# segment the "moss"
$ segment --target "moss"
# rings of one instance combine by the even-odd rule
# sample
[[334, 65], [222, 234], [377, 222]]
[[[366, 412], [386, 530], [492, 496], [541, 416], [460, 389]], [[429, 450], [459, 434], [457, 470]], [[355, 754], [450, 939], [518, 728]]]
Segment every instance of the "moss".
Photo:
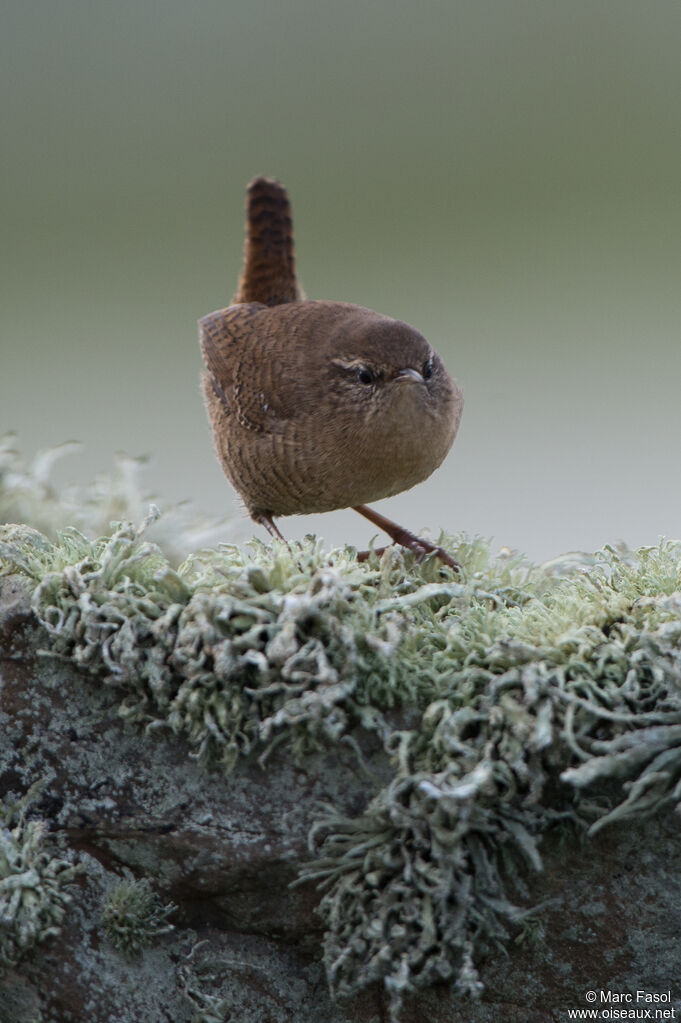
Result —
[[51, 841], [44, 821], [25, 819], [26, 808], [31, 798], [31, 792], [21, 804], [0, 804], [0, 971], [15, 964], [35, 945], [57, 936], [71, 898], [68, 887], [78, 872], [78, 867], [68, 860], [60, 857]]
[[133, 959], [139, 956], [145, 948], [160, 936], [173, 930], [173, 925], [168, 922], [169, 916], [176, 910], [172, 904], [163, 905], [147, 879], [123, 881], [107, 894], [102, 916], [104, 929], [108, 939], [116, 949], [128, 958]]
[[150, 728], [169, 728], [185, 737], [193, 754], [230, 770], [240, 757], [256, 755], [264, 761], [275, 744], [286, 743], [295, 756], [351, 738], [358, 726], [374, 733], [392, 758], [393, 778], [353, 820], [328, 806], [309, 835], [313, 858], [301, 877], [321, 885], [325, 967], [332, 993], [346, 996], [380, 980], [389, 992], [395, 1019], [404, 994], [445, 978], [473, 997], [482, 989], [475, 965], [484, 949], [501, 948], [541, 919], [541, 908], [530, 905], [527, 880], [542, 868], [541, 840], [548, 827], [566, 819], [591, 833], [617, 819], [645, 816], [681, 802], [681, 544], [666, 542], [634, 552], [613, 548], [536, 567], [506, 550], [494, 558], [487, 543], [461, 536], [443, 539], [463, 568], [457, 576], [431, 558], [419, 563], [395, 549], [361, 564], [351, 548], [327, 552], [312, 538], [291, 547], [253, 543], [247, 551], [226, 545], [192, 555], [175, 570], [163, 549], [147, 541], [145, 532], [123, 522], [96, 541], [69, 530], [53, 543], [35, 533], [5, 532], [4, 571], [20, 571], [34, 579], [34, 612], [45, 627], [52, 654], [68, 658], [119, 692], [121, 716]]

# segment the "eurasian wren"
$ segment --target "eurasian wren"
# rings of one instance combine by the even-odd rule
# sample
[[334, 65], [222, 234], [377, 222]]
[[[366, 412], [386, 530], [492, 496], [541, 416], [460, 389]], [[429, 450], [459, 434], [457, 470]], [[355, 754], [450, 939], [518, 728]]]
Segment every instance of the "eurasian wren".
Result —
[[457, 565], [442, 548], [413, 535], [364, 504], [396, 494], [426, 479], [443, 462], [457, 432], [463, 405], [462, 394], [425, 338], [411, 326], [354, 304], [306, 300], [296, 281], [290, 207], [286, 190], [278, 182], [258, 177], [248, 185], [244, 269], [232, 305], [200, 319], [200, 340], [207, 371], [201, 380], [216, 450], [226, 476], [241, 496], [252, 518], [283, 540], [273, 520], [277, 516], [322, 512], [351, 506], [400, 543], [420, 553], [435, 552], [444, 563]]

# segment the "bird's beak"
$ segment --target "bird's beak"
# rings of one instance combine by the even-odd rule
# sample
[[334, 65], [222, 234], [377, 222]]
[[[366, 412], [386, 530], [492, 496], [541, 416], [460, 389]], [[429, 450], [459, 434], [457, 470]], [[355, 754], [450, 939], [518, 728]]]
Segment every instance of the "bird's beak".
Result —
[[399, 380], [407, 380], [405, 381], [413, 380], [419, 383], [425, 383], [423, 376], [416, 370], [412, 368], [406, 368], [399, 371], [397, 378]]

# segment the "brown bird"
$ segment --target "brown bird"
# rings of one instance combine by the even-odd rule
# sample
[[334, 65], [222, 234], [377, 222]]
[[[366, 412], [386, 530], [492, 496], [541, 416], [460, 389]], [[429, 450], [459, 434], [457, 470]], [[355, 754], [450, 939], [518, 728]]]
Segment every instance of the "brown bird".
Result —
[[313, 513], [351, 507], [419, 556], [434, 551], [445, 564], [458, 567], [449, 553], [366, 507], [366, 503], [397, 494], [426, 479], [443, 461], [457, 432], [463, 405], [462, 394], [425, 338], [408, 324], [349, 303], [306, 300], [296, 281], [291, 214], [286, 189], [276, 181], [258, 177], [248, 185], [244, 268], [232, 305], [200, 319], [200, 342], [207, 371], [201, 379], [218, 459], [253, 519], [275, 536], [284, 539], [273, 521], [278, 516]]

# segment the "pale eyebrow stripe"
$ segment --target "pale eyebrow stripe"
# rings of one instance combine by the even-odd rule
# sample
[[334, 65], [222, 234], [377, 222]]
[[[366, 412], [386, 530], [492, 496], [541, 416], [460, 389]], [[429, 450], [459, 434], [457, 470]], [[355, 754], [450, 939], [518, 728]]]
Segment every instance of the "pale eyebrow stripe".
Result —
[[373, 372], [370, 364], [364, 360], [358, 359], [345, 361], [337, 358], [330, 360], [333, 364], [346, 371], [351, 371], [360, 369], [364, 369]]

